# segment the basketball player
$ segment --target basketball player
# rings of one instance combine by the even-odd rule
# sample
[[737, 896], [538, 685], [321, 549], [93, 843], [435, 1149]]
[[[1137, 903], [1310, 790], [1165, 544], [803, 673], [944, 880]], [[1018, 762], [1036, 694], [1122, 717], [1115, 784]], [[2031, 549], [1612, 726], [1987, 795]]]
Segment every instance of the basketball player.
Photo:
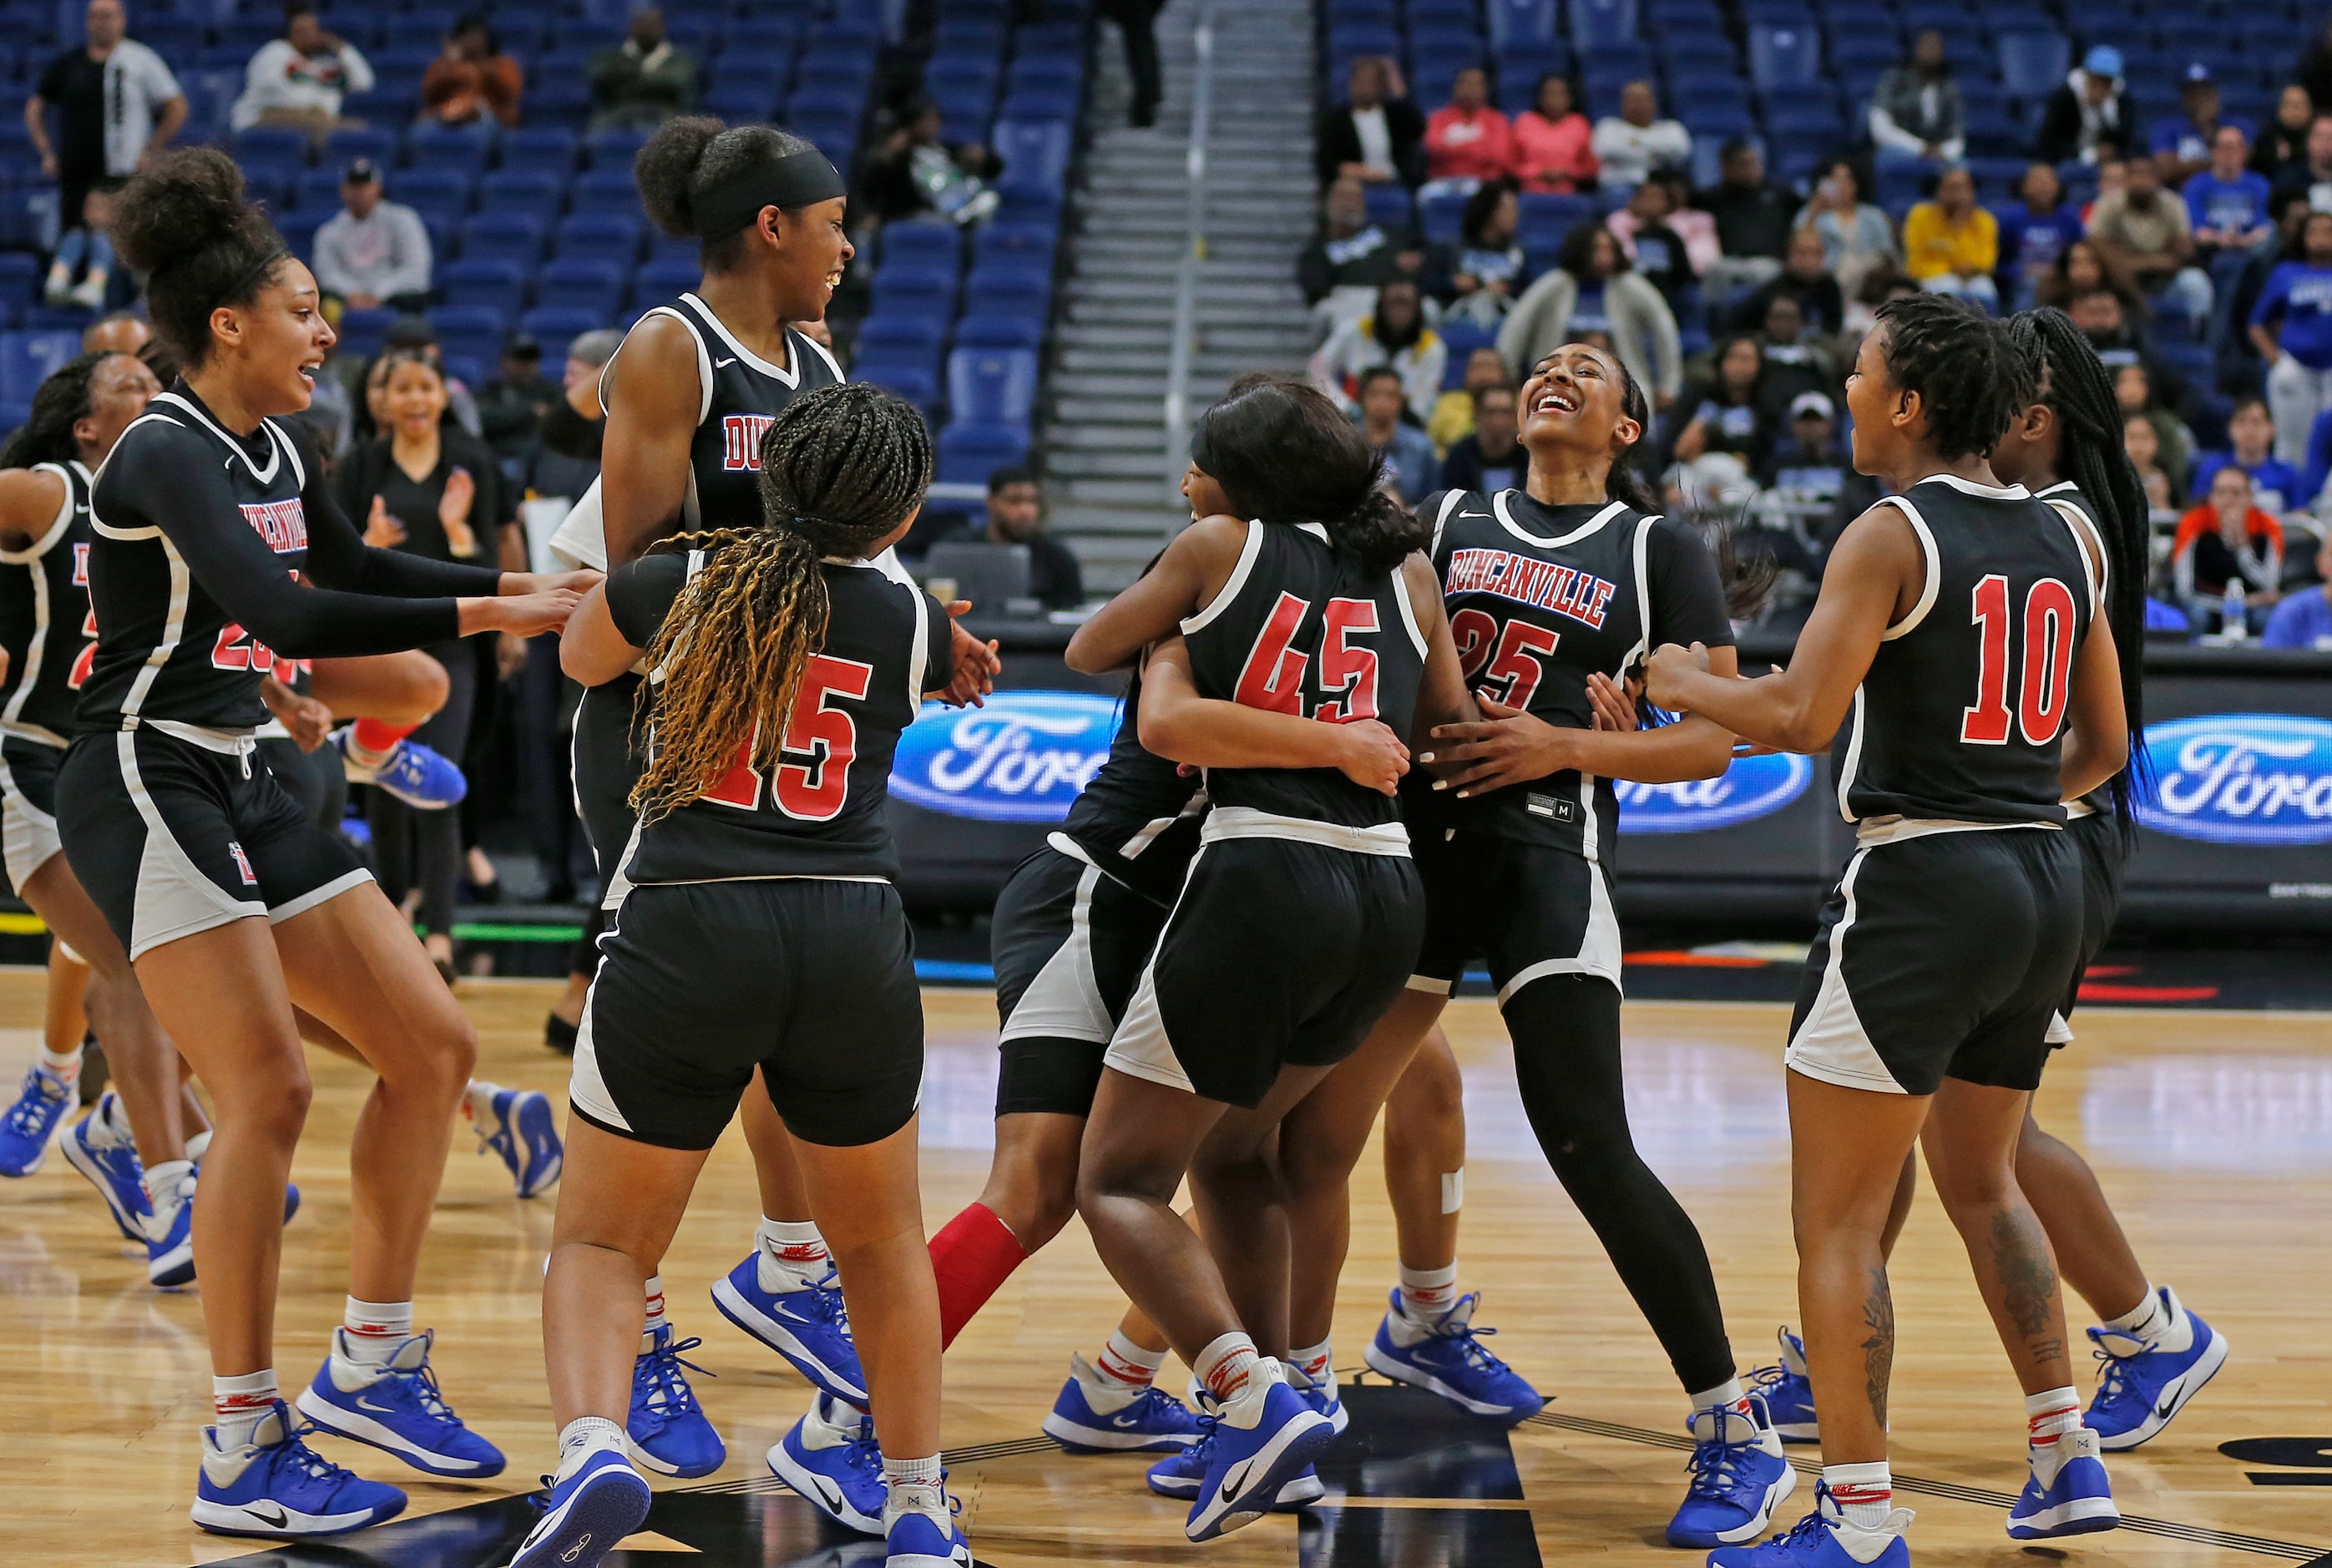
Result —
[[[1091, 674], [1127, 664], [1151, 645], [1140, 723], [1142, 744], [1161, 756], [1206, 768], [1212, 807], [1179, 900], [1110, 1047], [1082, 1146], [1078, 1206], [1113, 1277], [1186, 1359], [1218, 1410], [1185, 1533], [1202, 1541], [1261, 1517], [1330, 1439], [1333, 1423], [1290, 1387], [1282, 1361], [1257, 1349], [1285, 1350], [1289, 1236], [1285, 1197], [1262, 1154], [1285, 1112], [1355, 1048], [1413, 964], [1423, 925], [1422, 895], [1392, 796], [1408, 758], [1400, 738], [1418, 723], [1473, 716], [1415, 522], [1377, 487], [1381, 466], [1347, 420], [1311, 387], [1266, 380], [1214, 406], [1195, 427], [1189, 492], [1202, 520], [1171, 543], [1155, 569], [1080, 628], [1067, 654], [1071, 666]], [[1380, 756], [1372, 783], [1357, 783], [1326, 757], [1308, 770], [1257, 762], [1281, 750], [1246, 722], [1257, 709], [1352, 727]], [[1205, 1243], [1171, 1208], [1185, 1172], [1190, 1174]], [[1238, 1258], [1257, 1288], [1237, 1301], [1215, 1257]]]
[[922, 1009], [885, 816], [890, 758], [926, 693], [949, 681], [947, 617], [940, 604], [873, 564], [915, 519], [931, 474], [930, 437], [918, 411], [862, 383], [821, 388], [775, 415], [758, 450], [766, 524], [693, 531], [620, 568], [578, 617], [561, 649], [564, 668], [588, 685], [647, 660], [652, 731], [619, 905], [576, 1044], [569, 1164], [544, 1293], [544, 1339], [561, 1453], [547, 1514], [517, 1553], [512, 1568], [589, 1568], [647, 1515], [649, 1485], [629, 1461], [624, 1424], [641, 1286], [668, 1247], [704, 1159], [746, 1094], [766, 1092], [788, 1123], [813, 1208], [849, 1286], [887, 1491], [879, 1524], [893, 1564], [970, 1565], [941, 1472], [938, 1303], [919, 1212], [916, 1109], [922, 1067]]
[[1701, 714], [1754, 743], [1800, 751], [1836, 735], [1837, 798], [1860, 840], [1822, 914], [1787, 1053], [1800, 1299], [1825, 1465], [1813, 1514], [1784, 1536], [1711, 1554], [1723, 1568], [1907, 1562], [1908, 1511], [1893, 1506], [1885, 1420], [1894, 1335], [1882, 1237], [1906, 1157], [1924, 1130], [1930, 1167], [2026, 1397], [2031, 1476], [2007, 1525], [2020, 1541], [2114, 1528], [2119, 1518], [2072, 1380], [2053, 1256], [2014, 1175], [2018, 1142], [2048, 1048], [2044, 1036], [2074, 972], [2082, 925], [2080, 869], [2062, 803], [2107, 783], [2128, 760], [2117, 645], [2098, 588], [2104, 560], [2090, 532], [2019, 485], [1999, 485], [1987, 460], [2031, 393], [2031, 370], [1997, 323], [1957, 301], [1922, 294], [1883, 304], [1848, 385], [1857, 466], [1896, 492], [1844, 531], [1787, 671], [1752, 682], [1711, 674], [1706, 650], [1664, 645], [1649, 661], [1647, 693], [1658, 706]]
[[[2174, 1290], [2151, 1285], [2088, 1162], [2069, 1145], [2040, 1128], [2028, 1111], [2017, 1148], [2017, 1181], [2040, 1219], [2065, 1277], [2105, 1321], [2087, 1333], [2101, 1352], [2101, 1382], [2084, 1419], [2107, 1451], [2136, 1448], [2164, 1429], [2225, 1362], [2226, 1336], [2183, 1306]], [[2011, 319], [2009, 335], [2033, 367], [2038, 390], [2011, 425], [1991, 461], [1995, 475], [2077, 515], [2100, 539], [2108, 562], [2103, 587], [2115, 635], [2134, 760], [2141, 757], [2144, 584], [2149, 569], [2147, 502], [2123, 448], [2112, 382], [2084, 336], [2057, 310], [2043, 308]], [[2127, 770], [2107, 786], [2069, 803], [2066, 835], [2080, 852], [2083, 935], [2074, 975], [2049, 1029], [2051, 1047], [2068, 1043], [2081, 974], [2102, 949], [2116, 916], [2125, 860], [2132, 846], [2131, 819], [2120, 803], [2134, 786]], [[1803, 1380], [1787, 1365], [1792, 1347], [1785, 1344], [1783, 1367], [1773, 1380], [1779, 1397], [1793, 1404], [1805, 1438], [1815, 1436], [1815, 1418]], [[1912, 1193], [1911, 1168], [1907, 1164], [1888, 1241]]]
[[430, 1336], [412, 1329], [412, 1283], [475, 1038], [466, 1019], [352, 851], [305, 818], [265, 768], [252, 768], [253, 732], [268, 716], [257, 691], [279, 648], [291, 657], [387, 652], [484, 629], [530, 635], [563, 625], [578, 582], [450, 566], [368, 548], [331, 500], [306, 437], [274, 419], [304, 409], [332, 339], [311, 277], [244, 196], [241, 174], [225, 154], [204, 148], [151, 158], [116, 200], [115, 237], [127, 263], [148, 276], [151, 316], [185, 372], [122, 435], [94, 484], [91, 599], [100, 633], [57, 789], [60, 833], [73, 870], [130, 958], [150, 1006], [212, 1094], [218, 1121], [193, 1228], [214, 1369], [215, 1424], [205, 1428], [194, 1520], [215, 1532], [289, 1537], [344, 1532], [395, 1515], [405, 1495], [325, 1462], [297, 1435], [273, 1372], [272, 1323], [285, 1180], [310, 1095], [293, 1010], [301, 1008], [353, 1045], [380, 1074], [352, 1144], [351, 1285], [344, 1325], [300, 1407], [316, 1427], [383, 1448], [432, 1476], [492, 1476], [504, 1459], [454, 1416], [427, 1366]]

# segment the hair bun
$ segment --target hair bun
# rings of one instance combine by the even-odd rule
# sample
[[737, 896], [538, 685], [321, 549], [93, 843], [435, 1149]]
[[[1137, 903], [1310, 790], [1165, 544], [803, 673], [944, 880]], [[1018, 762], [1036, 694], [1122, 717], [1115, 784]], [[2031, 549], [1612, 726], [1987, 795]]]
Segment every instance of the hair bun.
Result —
[[697, 170], [712, 143], [728, 129], [720, 120], [705, 116], [685, 116], [664, 121], [635, 156], [634, 177], [648, 215], [660, 230], [674, 237], [694, 237], [695, 228], [692, 190]]
[[129, 179], [114, 201], [111, 236], [116, 250], [135, 272], [151, 273], [243, 234], [252, 221], [242, 172], [226, 152], [214, 148], [187, 148], [157, 154]]

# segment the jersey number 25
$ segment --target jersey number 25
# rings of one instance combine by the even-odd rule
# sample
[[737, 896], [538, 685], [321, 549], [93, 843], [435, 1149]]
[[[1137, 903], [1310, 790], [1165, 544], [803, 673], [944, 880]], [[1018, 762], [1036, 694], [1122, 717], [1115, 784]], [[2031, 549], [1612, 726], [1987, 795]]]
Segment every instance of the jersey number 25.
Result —
[[1544, 672], [1546, 656], [1553, 653], [1559, 643], [1559, 633], [1518, 617], [1501, 625], [1486, 612], [1467, 607], [1450, 617], [1451, 635], [1460, 657], [1463, 674], [1477, 692], [1513, 709], [1526, 710]]
[[[806, 664], [789, 713], [783, 743], [785, 754], [770, 779], [770, 801], [781, 814], [798, 820], [822, 822], [838, 817], [847, 799], [848, 770], [855, 751], [855, 722], [849, 711], [829, 705], [834, 699], [864, 701], [870, 688], [873, 667], [865, 663], [816, 655]], [[741, 809], [753, 810], [760, 804], [762, 777], [751, 764], [752, 741], [742, 745], [730, 771], [703, 798]]]
[[1964, 710], [1960, 741], [1973, 745], [2005, 745], [2013, 722], [2029, 745], [2045, 746], [2057, 739], [2069, 707], [2069, 679], [2078, 621], [2073, 593], [2063, 581], [2049, 577], [2034, 582], [2024, 598], [2019, 664], [2022, 675], [2017, 707], [2012, 715], [2008, 697], [2012, 617], [2009, 582], [2003, 574], [1990, 574], [1976, 583], [1972, 594], [1972, 619], [1979, 634], [1978, 701]]

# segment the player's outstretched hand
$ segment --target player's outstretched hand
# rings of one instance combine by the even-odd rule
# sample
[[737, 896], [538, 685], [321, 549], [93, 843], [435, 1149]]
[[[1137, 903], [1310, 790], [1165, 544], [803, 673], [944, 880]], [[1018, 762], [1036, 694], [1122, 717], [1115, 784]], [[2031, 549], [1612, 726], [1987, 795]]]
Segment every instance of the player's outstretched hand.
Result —
[[954, 673], [950, 684], [941, 692], [940, 700], [948, 706], [984, 706], [984, 696], [994, 690], [994, 676], [1001, 671], [998, 642], [979, 640], [960, 626], [960, 618], [973, 607], [970, 600], [954, 600], [944, 607], [951, 618], [951, 665]]
[[1331, 726], [1335, 733], [1341, 753], [1336, 767], [1353, 782], [1388, 796], [1394, 796], [1410, 766], [1408, 748], [1394, 731], [1381, 722], [1371, 719]]
[[1449, 766], [1433, 788], [1467, 798], [1511, 784], [1547, 776], [1574, 765], [1567, 732], [1520, 709], [1507, 707], [1477, 693], [1477, 703], [1486, 721], [1438, 725], [1430, 731], [1436, 749], [1419, 755], [1422, 762]]
[[1652, 703], [1664, 709], [1679, 712], [1688, 710], [1692, 705], [1682, 697], [1687, 678], [1693, 674], [1706, 674], [1709, 665], [1706, 645], [1695, 642], [1689, 649], [1672, 644], [1664, 644], [1652, 654], [1645, 665], [1645, 694]]
[[483, 631], [503, 631], [523, 637], [561, 630], [584, 596], [570, 587], [487, 598], [464, 598], [457, 601], [461, 610], [460, 631], [464, 636]]

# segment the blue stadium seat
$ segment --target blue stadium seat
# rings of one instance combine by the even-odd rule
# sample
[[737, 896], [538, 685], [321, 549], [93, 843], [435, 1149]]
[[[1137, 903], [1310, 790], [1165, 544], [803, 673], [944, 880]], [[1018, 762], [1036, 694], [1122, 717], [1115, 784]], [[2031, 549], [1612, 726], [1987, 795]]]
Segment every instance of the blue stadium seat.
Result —
[[994, 55], [936, 55], [926, 64], [923, 74], [924, 91], [934, 96], [951, 90], [978, 90], [993, 94], [1001, 73]]
[[1462, 192], [1438, 192], [1419, 202], [1419, 227], [1424, 237], [1433, 244], [1454, 245], [1460, 242], [1463, 213], [1471, 196]]
[[447, 306], [492, 308], [514, 316], [523, 304], [529, 270], [520, 263], [503, 258], [466, 256], [435, 269], [435, 283]]
[[314, 257], [314, 238], [316, 231], [331, 215], [322, 209], [308, 208], [278, 212], [271, 215], [274, 226], [289, 250], [304, 263], [312, 264]]
[[557, 127], [523, 126], [504, 131], [501, 139], [501, 167], [504, 172], [522, 169], [549, 171], [562, 177], [573, 172], [580, 140], [573, 131]]
[[1572, 228], [1595, 215], [1595, 205], [1590, 197], [1578, 195], [1524, 193], [1519, 198], [1518, 241], [1527, 249], [1556, 247]]
[[488, 118], [462, 126], [448, 126], [434, 121], [418, 121], [406, 129], [403, 154], [406, 164], [415, 168], [455, 168], [473, 176], [491, 161], [498, 123]]
[[544, 167], [507, 167], [486, 176], [479, 186], [480, 207], [483, 212], [530, 217], [546, 227], [556, 219], [565, 199], [566, 183], [564, 176]]
[[401, 314], [391, 307], [370, 308], [351, 308], [344, 311], [338, 325], [340, 354], [349, 358], [368, 359], [378, 355], [385, 343], [387, 332]]
[[535, 277], [535, 299], [540, 307], [568, 307], [611, 317], [620, 306], [630, 277], [629, 265], [611, 260], [574, 258], [562, 255], [539, 268]]
[[1026, 463], [1030, 440], [1025, 427], [953, 423], [940, 433], [936, 442], [936, 478], [940, 483], [984, 484], [995, 469]]
[[862, 354], [879, 350], [898, 359], [921, 355], [926, 363], [936, 367], [946, 339], [947, 322], [928, 316], [877, 313], [862, 320], [856, 339], [856, 351]]
[[299, 160], [271, 154], [237, 157], [237, 162], [244, 175], [247, 192], [252, 199], [265, 202], [272, 207], [283, 206], [305, 170]]
[[0, 398], [14, 403], [29, 404], [40, 382], [60, 367], [81, 353], [78, 332], [37, 330], [0, 333]]
[[232, 151], [238, 161], [260, 158], [291, 161], [304, 167], [309, 158], [309, 137], [304, 130], [286, 126], [255, 126], [235, 133]]
[[949, 357], [947, 383], [950, 406], [954, 418], [967, 422], [1025, 425], [1033, 413], [1038, 380], [1037, 356], [1031, 350], [959, 348]]
[[1653, 40], [1657, 54], [1670, 74], [1683, 69], [1733, 72], [1737, 69], [1735, 50], [1720, 26], [1698, 18], [1693, 23], [1679, 24], [1689, 29]]
[[1017, 122], [1007, 116], [997, 122], [989, 145], [1005, 162], [996, 183], [998, 189], [1008, 193], [1028, 190], [1060, 191], [1066, 184], [1071, 148], [1069, 127], [1066, 124]]
[[2031, 101], [2043, 100], [2066, 80], [2070, 51], [2067, 39], [2060, 32], [2004, 32], [1997, 37], [1998, 65], [2002, 86], [2010, 95]]
[[814, 82], [864, 90], [871, 86], [875, 73], [876, 57], [873, 53], [855, 50], [846, 52], [814, 51], [806, 53], [795, 63], [794, 79], [797, 86]]
[[325, 139], [317, 166], [338, 173], [344, 170], [349, 163], [359, 158], [372, 159], [377, 167], [385, 167], [393, 160], [396, 149], [396, 137], [386, 129], [345, 128], [330, 132]]
[[509, 330], [510, 314], [490, 307], [470, 306], [439, 306], [425, 312], [429, 321], [450, 357], [456, 346], [489, 356], [497, 356]]
[[1557, 7], [1553, 0], [1487, 0], [1486, 8], [1489, 37], [1502, 50], [1515, 43], [1551, 43], [1555, 35]]
[[387, 197], [420, 210], [425, 208], [451, 209], [455, 215], [466, 211], [476, 176], [472, 168], [458, 167], [417, 167], [387, 171], [384, 180]]
[[1059, 126], [1065, 131], [1075, 120], [1078, 110], [1077, 94], [1056, 90], [1025, 89], [1007, 94], [998, 110], [999, 119], [1023, 122], [1037, 122]]
[[530, 211], [497, 210], [491, 203], [482, 211], [465, 219], [460, 228], [460, 251], [464, 258], [510, 261], [530, 270], [540, 260], [544, 245], [545, 224], [541, 216]]
[[664, 256], [654, 257], [641, 267], [634, 275], [634, 296], [636, 303], [648, 304], [669, 300], [683, 292], [693, 291], [701, 280], [702, 268], [693, 253], [683, 258]]
[[311, 168], [302, 172], [293, 185], [291, 200], [292, 206], [302, 209], [313, 209], [323, 213], [327, 218], [342, 206], [339, 193], [343, 172], [341, 167]]
[[910, 264], [884, 266], [876, 271], [872, 285], [872, 313], [902, 312], [944, 317], [952, 312], [959, 283], [955, 268]]
[[989, 263], [975, 267], [966, 281], [964, 310], [967, 315], [991, 313], [1044, 320], [1050, 313], [1052, 287], [1049, 272], [1024, 267]]
[[1477, 349], [1496, 346], [1496, 330], [1458, 320], [1444, 321], [1438, 330], [1448, 349], [1444, 390], [1454, 390], [1462, 387], [1467, 360]]
[[882, 259], [885, 264], [902, 262], [952, 267], [959, 263], [961, 252], [961, 234], [952, 224], [935, 222], [900, 222], [886, 225], [881, 232]]
[[1410, 192], [1397, 182], [1367, 185], [1364, 193], [1365, 212], [1369, 222], [1386, 226], [1408, 226], [1413, 220], [1412, 202]]
[[626, 129], [609, 129], [593, 132], [584, 139], [584, 148], [588, 157], [590, 168], [595, 172], [619, 170], [628, 178], [635, 157], [647, 139], [645, 132]]
[[601, 313], [565, 307], [541, 307], [525, 311], [518, 320], [518, 329], [534, 339], [540, 347], [545, 365], [561, 365], [567, 358], [569, 346], [576, 336], [610, 324]]
[[559, 259], [602, 260], [616, 263], [627, 272], [639, 258], [642, 224], [636, 214], [604, 212], [578, 213], [558, 225], [555, 251]]
[[1832, 70], [1840, 72], [1860, 68], [1884, 70], [1899, 62], [1904, 57], [1904, 48], [1893, 35], [1864, 34], [1834, 34], [1830, 43], [1830, 58]]
[[767, 83], [744, 83], [731, 81], [714, 83], [699, 100], [695, 111], [731, 122], [767, 122], [774, 117], [779, 101], [775, 87]]
[[933, 33], [934, 53], [962, 54], [984, 53], [992, 57], [1001, 53], [1007, 29], [999, 18], [948, 15], [939, 23]]
[[850, 377], [881, 387], [913, 404], [924, 412], [927, 421], [940, 400], [939, 378], [932, 363], [909, 356], [871, 350], [862, 354], [851, 366]]
[[1785, 28], [1754, 26], [1748, 31], [1748, 50], [1752, 78], [1762, 92], [1789, 92], [1819, 81], [1821, 75], [1821, 34], [1811, 27]]
[[847, 82], [836, 83], [805, 81], [798, 85], [785, 101], [788, 119], [813, 118], [846, 120], [855, 123], [863, 116], [867, 96], [863, 85]]
[[956, 340], [959, 347], [1037, 349], [1042, 344], [1046, 324], [1042, 320], [1014, 317], [967, 317], [957, 327]]
[[1582, 49], [1601, 44], [1634, 40], [1639, 33], [1635, 0], [1569, 0], [1569, 27], [1573, 46]]
[[573, 212], [637, 214], [641, 210], [639, 196], [629, 167], [613, 168], [597, 167], [576, 178], [568, 189]]

